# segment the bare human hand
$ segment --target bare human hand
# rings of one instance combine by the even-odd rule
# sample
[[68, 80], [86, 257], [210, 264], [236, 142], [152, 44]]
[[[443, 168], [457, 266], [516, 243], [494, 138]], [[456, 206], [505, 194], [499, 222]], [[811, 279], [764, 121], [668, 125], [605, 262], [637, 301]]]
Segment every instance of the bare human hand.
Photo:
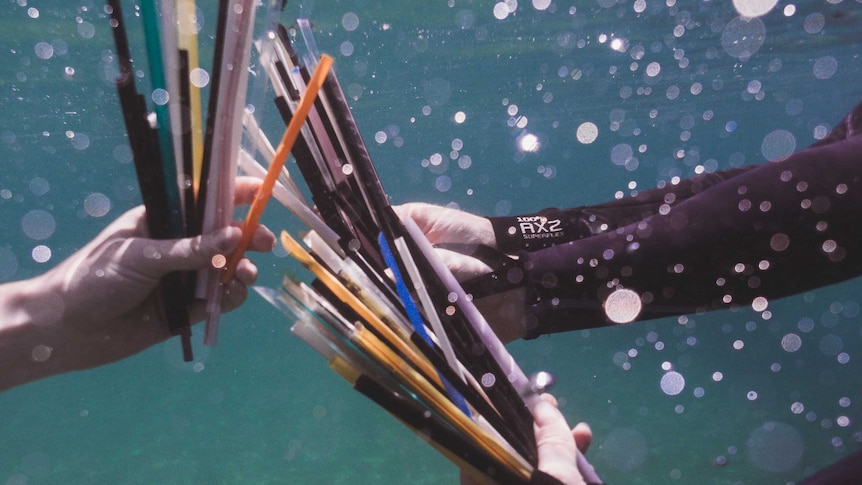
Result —
[[[197, 270], [211, 267], [214, 255], [229, 255], [241, 238], [240, 227], [229, 227], [202, 236], [172, 240], [154, 240], [147, 237], [144, 208], [140, 205], [120, 216], [87, 245], [46, 273], [33, 279], [1, 285], [0, 304], [3, 316], [0, 322], [0, 390], [53, 374], [89, 368], [113, 362], [137, 353], [170, 337], [157, 290], [161, 277], [174, 271]], [[255, 281], [258, 269], [247, 259], [243, 259], [238, 267], [235, 279], [226, 285], [223, 309], [229, 311], [239, 306], [247, 297], [247, 286]], [[236, 187], [236, 204], [249, 204], [260, 184], [256, 178], [239, 178]], [[269, 230], [261, 225], [254, 236], [250, 250], [270, 251], [276, 238]], [[204, 302], [195, 302], [189, 309], [191, 320], [196, 323], [204, 318]]]
[[[490, 220], [479, 216], [455, 209], [423, 203], [408, 203], [394, 208], [401, 219], [410, 218], [415, 222], [431, 244], [438, 245], [450, 244], [463, 247], [468, 251], [473, 247], [481, 245], [496, 249], [496, 240]], [[506, 343], [524, 337], [527, 331], [524, 313], [527, 295], [527, 289], [520, 287], [474, 300], [477, 307], [502, 341]], [[438, 248], [437, 252], [448, 268], [459, 281], [463, 282], [491, 272], [492, 268], [484, 262], [472, 256], [447, 249]]]
[[[586, 481], [578, 470], [576, 458], [576, 452], [586, 453], [592, 440], [592, 433], [590, 427], [585, 423], [578, 423], [574, 428], [569, 429], [566, 419], [557, 407], [557, 400], [551, 394], [543, 394], [541, 402], [534, 408], [534, 433], [537, 445], [538, 461], [538, 469], [546, 474], [555, 478], [565, 485], [585, 485]], [[466, 472], [461, 471], [461, 485], [479, 485], [481, 482]]]

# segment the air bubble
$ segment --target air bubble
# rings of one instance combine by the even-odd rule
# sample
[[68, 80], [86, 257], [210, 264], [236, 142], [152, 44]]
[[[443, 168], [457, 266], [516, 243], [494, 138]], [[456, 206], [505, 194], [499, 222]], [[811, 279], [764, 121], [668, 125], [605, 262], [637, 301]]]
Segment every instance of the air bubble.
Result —
[[589, 144], [593, 143], [596, 139], [598, 135], [598, 127], [594, 123], [590, 122], [585, 122], [580, 125], [577, 130], [576, 135], [579, 142], [583, 144]]
[[31, 255], [33, 260], [38, 263], [44, 263], [50, 260], [52, 255], [51, 249], [47, 246], [43, 245], [40, 245], [33, 248]]
[[765, 136], [761, 146], [761, 152], [766, 159], [770, 161], [774, 161], [781, 160], [792, 154], [796, 147], [796, 141], [794, 135], [785, 130], [775, 130]]
[[775, 251], [780, 252], [786, 250], [789, 246], [790, 243], [789, 238], [786, 234], [780, 233], [776, 233], [771, 237], [770, 242], [770, 247]]
[[786, 472], [797, 466], [802, 455], [804, 444], [796, 429], [786, 424], [775, 422], [766, 422], [752, 433], [747, 442], [749, 457], [754, 464], [765, 471], [776, 473]]
[[189, 76], [190, 83], [194, 86], [198, 88], [204, 88], [209, 84], [210, 80], [210, 76], [208, 72], [204, 69], [200, 68], [195, 68], [190, 71]]
[[52, 215], [47, 211], [37, 209], [29, 211], [22, 219], [22, 228], [25, 234], [32, 239], [37, 240], [43, 240], [49, 238], [54, 232], [56, 228], [56, 223]]
[[342, 20], [342, 25], [346, 31], [354, 31], [358, 28], [360, 21], [358, 15], [352, 12], [348, 12], [343, 15]]
[[816, 78], [823, 80], [831, 78], [836, 73], [838, 66], [837, 60], [831, 56], [824, 56], [816, 59], [813, 68], [813, 73]]
[[817, 12], [807, 15], [804, 21], [803, 27], [806, 32], [810, 34], [815, 34], [821, 31], [825, 25], [825, 18], [822, 13]]
[[801, 338], [796, 334], [792, 333], [788, 333], [782, 338], [781, 343], [782, 348], [787, 352], [796, 352], [801, 348], [802, 342]]
[[660, 382], [660, 387], [665, 394], [672, 396], [680, 394], [683, 390], [685, 386], [685, 379], [681, 374], [675, 371], [670, 371], [664, 374]]
[[110, 211], [111, 205], [110, 201], [107, 196], [101, 193], [92, 193], [85, 198], [84, 203], [84, 209], [86, 213], [92, 217], [103, 217]]
[[819, 348], [822, 353], [827, 356], [837, 356], [842, 351], [844, 343], [841, 337], [835, 334], [827, 334], [820, 339], [819, 344]]
[[636, 319], [642, 308], [642, 303], [639, 295], [635, 291], [628, 289], [619, 289], [610, 294], [604, 302], [604, 308], [607, 318], [614, 323], [622, 324], [629, 323]]
[[764, 24], [757, 18], [752, 19], [739, 17], [729, 21], [722, 32], [721, 41], [722, 47], [728, 55], [738, 58], [744, 61], [749, 59], [762, 45], [765, 39], [766, 31]]
[[349, 41], [345, 41], [340, 44], [339, 50], [342, 55], [346, 57], [350, 57], [354, 52], [355, 49], [353, 44]]
[[38, 42], [34, 48], [35, 53], [38, 58], [45, 60], [50, 59], [54, 54], [54, 50], [53, 46], [49, 43], [45, 42]]
[[44, 195], [50, 190], [50, 186], [49, 182], [45, 179], [40, 177], [36, 177], [30, 180], [29, 187], [30, 191], [35, 195], [39, 196]]
[[446, 192], [450, 190], [452, 186], [452, 181], [450, 177], [446, 175], [440, 175], [435, 182], [435, 188], [440, 192]]
[[773, 9], [778, 2], [778, 0], [733, 0], [733, 6], [740, 15], [747, 18], [753, 18], [763, 16]]
[[495, 384], [496, 380], [495, 376], [491, 373], [485, 373], [481, 378], [481, 382], [484, 387], [489, 388], [493, 386]]

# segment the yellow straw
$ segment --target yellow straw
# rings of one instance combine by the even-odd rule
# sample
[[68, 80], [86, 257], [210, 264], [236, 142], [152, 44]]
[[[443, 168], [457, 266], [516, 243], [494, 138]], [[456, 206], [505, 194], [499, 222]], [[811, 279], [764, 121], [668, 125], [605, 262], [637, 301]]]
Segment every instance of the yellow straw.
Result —
[[[197, 37], [195, 0], [177, 0], [176, 10], [178, 21], [178, 38], [179, 48], [187, 51], [188, 59], [189, 75], [195, 69], [199, 67], [199, 57]], [[190, 83], [190, 101], [193, 169], [192, 180], [194, 196], [197, 197], [200, 182], [202, 167], [203, 147], [202, 108], [200, 90], [196, 83]]]
[[258, 225], [259, 220], [271, 195], [276, 181], [281, 171], [320, 90], [329, 72], [333, 62], [332, 58], [323, 54], [308, 84], [306, 89], [277, 149], [274, 158], [250, 208], [243, 226], [243, 233], [239, 245], [231, 255], [227, 263], [226, 270], [222, 275], [221, 281], [224, 285], [234, 277], [237, 265], [243, 256]]
[[352, 308], [368, 325], [374, 329], [399, 352], [416, 365], [426, 377], [430, 378], [437, 384], [442, 386], [436, 371], [427, 359], [407, 340], [403, 340], [356, 296], [341, 283], [336, 277], [320, 264], [285, 231], [282, 231], [280, 236], [281, 242], [288, 254], [314, 273], [316, 277], [342, 301]]

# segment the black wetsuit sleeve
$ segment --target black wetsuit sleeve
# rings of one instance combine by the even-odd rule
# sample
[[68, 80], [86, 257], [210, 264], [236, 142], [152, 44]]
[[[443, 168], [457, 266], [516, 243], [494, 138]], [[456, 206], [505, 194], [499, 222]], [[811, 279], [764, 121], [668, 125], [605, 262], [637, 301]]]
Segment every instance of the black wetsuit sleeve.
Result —
[[602, 306], [609, 294], [623, 287], [638, 293], [643, 305], [638, 320], [760, 303], [862, 275], [862, 135], [862, 105], [858, 106], [823, 140], [780, 161], [702, 176], [605, 204], [544, 213], [567, 221], [565, 238], [544, 238], [558, 243], [538, 249], [518, 241], [520, 226], [512, 232], [503, 220], [491, 220], [498, 231], [511, 231], [508, 249], [521, 249], [519, 262], [534, 300], [528, 306], [528, 338], [547, 333], [609, 325]]
[[862, 483], [862, 452], [857, 452], [848, 456], [828, 467], [801, 481], [798, 485], [834, 485], [855, 484]]

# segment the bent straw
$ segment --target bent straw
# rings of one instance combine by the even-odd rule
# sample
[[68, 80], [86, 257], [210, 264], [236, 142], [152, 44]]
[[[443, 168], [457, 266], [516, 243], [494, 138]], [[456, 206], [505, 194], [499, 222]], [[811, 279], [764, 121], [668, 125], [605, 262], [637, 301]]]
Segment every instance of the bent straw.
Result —
[[222, 283], [226, 284], [234, 277], [238, 263], [244, 254], [258, 225], [259, 220], [272, 193], [274, 185], [283, 167], [300, 131], [327, 76], [334, 60], [326, 55], [322, 55], [319, 63], [313, 74], [294, 114], [276, 151], [276, 155], [269, 167], [267, 175], [257, 193], [244, 223], [242, 237], [237, 248], [231, 255], [221, 279]]

